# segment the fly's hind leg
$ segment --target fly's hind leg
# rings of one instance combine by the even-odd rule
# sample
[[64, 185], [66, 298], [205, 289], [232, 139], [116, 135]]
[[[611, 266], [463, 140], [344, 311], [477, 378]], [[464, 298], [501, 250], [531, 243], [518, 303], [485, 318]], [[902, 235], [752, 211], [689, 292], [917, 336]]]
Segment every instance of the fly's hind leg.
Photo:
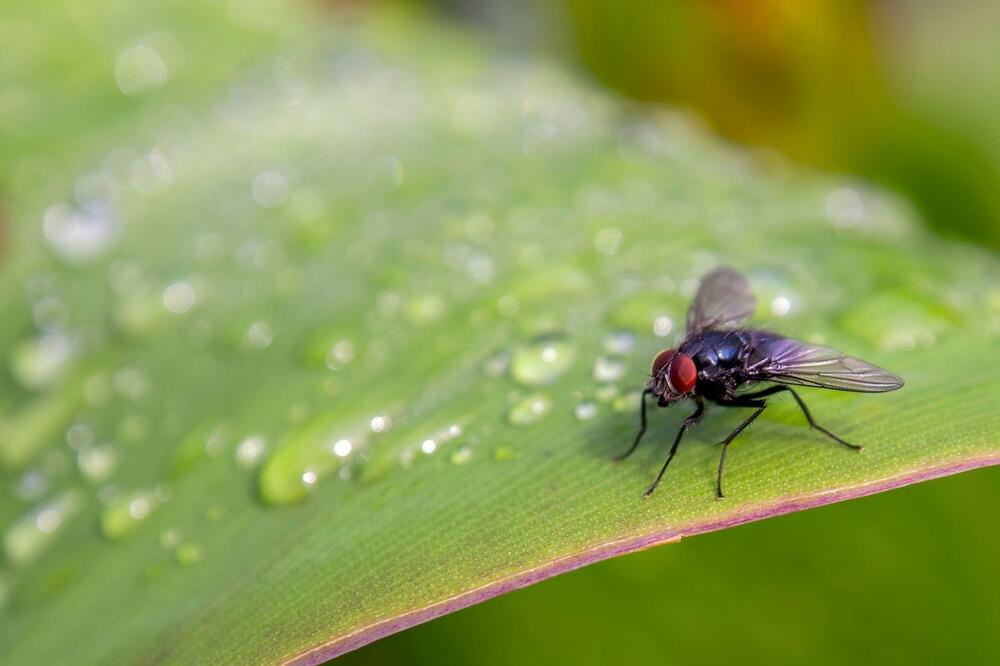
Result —
[[859, 452], [863, 451], [863, 447], [858, 445], [852, 444], [846, 441], [819, 424], [815, 421], [806, 405], [797, 392], [789, 386], [783, 385], [769, 387], [757, 392], [745, 394], [740, 399], [751, 400], [786, 391], [791, 393], [807, 420], [809, 424], [813, 429], [817, 430], [833, 440], [851, 449]]

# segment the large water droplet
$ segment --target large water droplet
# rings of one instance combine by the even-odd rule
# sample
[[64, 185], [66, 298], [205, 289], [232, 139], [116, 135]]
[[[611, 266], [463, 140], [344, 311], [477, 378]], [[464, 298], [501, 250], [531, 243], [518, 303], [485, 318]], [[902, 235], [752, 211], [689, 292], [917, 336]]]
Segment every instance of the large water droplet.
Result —
[[55, 539], [57, 532], [67, 521], [74, 514], [82, 507], [83, 501], [79, 491], [67, 491], [58, 497], [22, 515], [4, 533], [4, 548], [7, 556], [12, 564], [21, 565], [35, 560], [48, 548]]
[[325, 478], [336, 474], [346, 463], [352, 453], [365, 444], [371, 432], [372, 421], [346, 426], [335, 416], [325, 415], [297, 429], [276, 447], [263, 466], [259, 479], [259, 490], [262, 499], [271, 504], [287, 504], [304, 500], [315, 485]]
[[551, 398], [542, 393], [535, 393], [524, 398], [513, 405], [509, 413], [509, 421], [515, 425], [531, 425], [540, 421], [548, 414], [552, 411], [553, 404]]
[[118, 457], [115, 448], [109, 444], [83, 447], [77, 452], [77, 465], [82, 476], [91, 483], [98, 483], [107, 479], [111, 474], [116, 466]]
[[576, 348], [564, 337], [555, 333], [538, 337], [515, 348], [511, 363], [511, 376], [519, 383], [530, 386], [545, 385], [553, 382], [570, 368], [575, 358]]
[[189, 311], [193, 306], [197, 299], [197, 294], [190, 282], [184, 281], [179, 281], [168, 285], [164, 290], [162, 296], [162, 302], [164, 307], [170, 312], [174, 314], [183, 314]]
[[175, 559], [180, 566], [190, 566], [200, 561], [204, 555], [202, 548], [198, 544], [191, 542], [186, 542], [177, 546], [174, 552]]
[[592, 402], [581, 402], [576, 407], [574, 411], [576, 417], [581, 420], [591, 420], [597, 415], [597, 405]]
[[849, 310], [840, 320], [841, 325], [849, 332], [881, 348], [891, 350], [903, 350], [931, 346], [954, 326], [959, 315], [949, 307], [931, 300], [900, 290], [888, 292], [881, 292], [861, 301]]
[[273, 331], [271, 327], [267, 322], [259, 321], [251, 324], [247, 329], [244, 335], [244, 345], [250, 348], [263, 349], [269, 347], [273, 341]]
[[59, 204], [47, 209], [43, 219], [43, 229], [47, 241], [56, 254], [69, 261], [76, 263], [84, 263], [101, 255], [110, 246], [116, 235], [116, 226], [106, 205], [94, 202], [85, 209], [77, 209], [65, 204]]
[[119, 540], [134, 532], [161, 504], [163, 495], [151, 490], [139, 490], [116, 497], [102, 509], [100, 520], [100, 527], [104, 536], [113, 541]]
[[626, 365], [623, 360], [615, 358], [603, 357], [596, 358], [592, 373], [595, 380], [601, 382], [612, 382], [621, 379], [626, 374]]
[[453, 452], [450, 458], [450, 460], [453, 464], [460, 465], [468, 463], [472, 459], [473, 455], [472, 449], [466, 446], [463, 446]]
[[415, 297], [406, 303], [406, 312], [409, 318], [416, 324], [425, 324], [439, 319], [443, 316], [446, 309], [445, 301], [438, 294], [426, 294]]
[[613, 331], [605, 336], [603, 340], [604, 349], [608, 354], [618, 356], [623, 356], [632, 351], [635, 343], [635, 335], [628, 331]]
[[287, 176], [280, 170], [272, 169], [260, 173], [254, 178], [251, 190], [253, 199], [259, 206], [272, 209], [280, 207], [288, 198], [290, 191], [290, 186]]
[[266, 441], [264, 437], [260, 435], [251, 435], [242, 440], [236, 447], [235, 455], [237, 463], [241, 466], [248, 469], [255, 467], [260, 463], [266, 451], [267, 447]]
[[163, 86], [169, 80], [169, 73], [166, 64], [158, 52], [148, 45], [138, 45], [123, 50], [118, 56], [115, 63], [115, 79], [118, 86], [123, 93], [130, 96], [140, 94]]
[[72, 352], [69, 339], [64, 334], [50, 333], [33, 340], [22, 342], [15, 350], [11, 360], [11, 370], [18, 383], [25, 388], [33, 391], [45, 389], [58, 383], [64, 377]]

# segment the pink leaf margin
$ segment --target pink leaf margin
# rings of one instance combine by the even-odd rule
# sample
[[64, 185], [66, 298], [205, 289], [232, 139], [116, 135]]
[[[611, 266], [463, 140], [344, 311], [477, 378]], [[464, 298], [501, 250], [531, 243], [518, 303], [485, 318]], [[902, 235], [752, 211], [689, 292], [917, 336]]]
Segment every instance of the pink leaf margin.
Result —
[[806, 495], [795, 495], [764, 503], [742, 507], [730, 514], [678, 526], [674, 525], [648, 534], [628, 537], [598, 544], [576, 553], [549, 561], [537, 567], [499, 579], [448, 598], [368, 625], [315, 647], [284, 662], [284, 666], [315, 666], [387, 636], [444, 615], [602, 560], [647, 549], [658, 545], [677, 542], [684, 538], [795, 512], [862, 497], [974, 469], [1000, 464], [1000, 451], [986, 455], [945, 462], [905, 471], [896, 475], [848, 487], [829, 490]]

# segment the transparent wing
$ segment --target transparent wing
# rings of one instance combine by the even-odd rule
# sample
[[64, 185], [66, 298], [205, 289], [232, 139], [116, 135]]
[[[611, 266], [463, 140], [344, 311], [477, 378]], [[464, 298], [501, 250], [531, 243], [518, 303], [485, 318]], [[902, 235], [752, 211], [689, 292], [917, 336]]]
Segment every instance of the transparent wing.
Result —
[[736, 325], [752, 315], [756, 308], [756, 300], [746, 279], [733, 269], [721, 268], [713, 271], [704, 277], [688, 312], [687, 323], [688, 333], [696, 333], [706, 329]]
[[782, 337], [766, 333], [758, 332], [754, 337], [754, 350], [747, 368], [757, 380], [779, 383], [857, 392], [884, 392], [899, 389], [905, 382], [896, 374], [862, 360], [823, 346]]

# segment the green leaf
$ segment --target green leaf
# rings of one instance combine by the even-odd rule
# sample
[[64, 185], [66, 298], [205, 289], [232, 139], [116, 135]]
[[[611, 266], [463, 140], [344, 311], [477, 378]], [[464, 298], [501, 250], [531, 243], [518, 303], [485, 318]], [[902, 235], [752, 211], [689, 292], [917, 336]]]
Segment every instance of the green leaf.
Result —
[[[97, 179], [67, 179], [14, 201], [18, 233], [0, 282], [9, 373], [0, 384], [0, 461], [7, 484], [0, 508], [6, 563], [0, 577], [0, 640], [8, 663], [174, 663], [317, 662], [415, 623], [600, 559], [705, 532], [998, 462], [995, 363], [1000, 337], [1000, 270], [993, 254], [929, 237], [900, 202], [847, 179], [800, 172], [769, 156], [723, 145], [681, 114], [622, 106], [543, 65], [497, 63], [453, 34], [394, 22], [318, 36], [207, 109], [124, 133], [130, 161], [97, 160]], [[746, 415], [718, 409], [686, 439], [656, 495], [642, 500], [686, 409], [655, 410], [642, 449], [622, 464], [611, 463], [635, 435], [639, 392], [652, 355], [677, 339], [697, 277], [719, 263], [744, 270], [760, 299], [759, 323], [796, 337], [818, 340], [897, 371], [908, 386], [886, 396], [803, 391], [817, 421], [867, 449], [859, 456], [808, 430], [793, 402], [779, 400], [733, 444], [727, 461], [726, 500], [713, 496], [719, 441]]]

